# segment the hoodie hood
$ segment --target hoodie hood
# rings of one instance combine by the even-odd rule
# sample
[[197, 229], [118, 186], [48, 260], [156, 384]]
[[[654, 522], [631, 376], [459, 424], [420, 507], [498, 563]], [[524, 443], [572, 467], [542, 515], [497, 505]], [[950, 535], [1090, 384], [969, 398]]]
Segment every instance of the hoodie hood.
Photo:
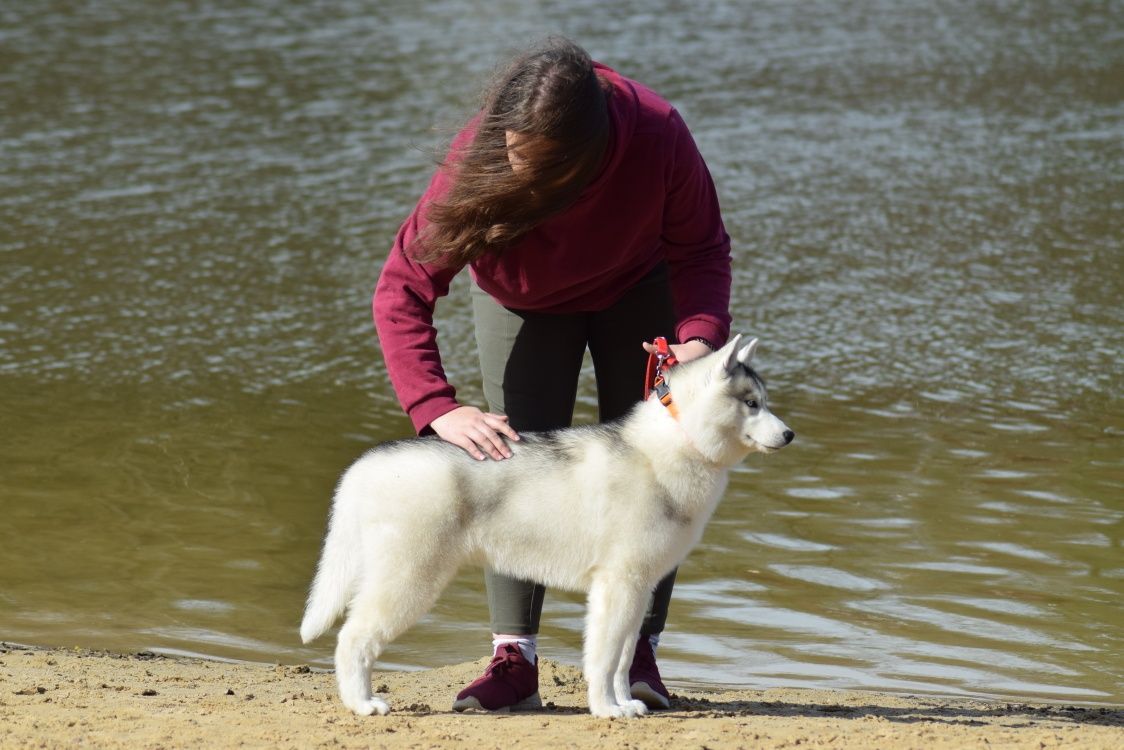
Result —
[[608, 84], [608, 108], [611, 130], [602, 164], [597, 175], [577, 199], [581, 201], [594, 194], [602, 187], [608, 175], [612, 174], [623, 159], [635, 129], [638, 115], [638, 95], [633, 85], [614, 70], [598, 62], [594, 62], [594, 68], [598, 76]]

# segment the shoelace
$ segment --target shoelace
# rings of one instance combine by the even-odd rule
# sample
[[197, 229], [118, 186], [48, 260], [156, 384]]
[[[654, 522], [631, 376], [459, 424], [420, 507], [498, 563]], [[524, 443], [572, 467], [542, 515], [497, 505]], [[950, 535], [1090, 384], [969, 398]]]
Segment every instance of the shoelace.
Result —
[[525, 660], [517, 647], [506, 646], [502, 648], [503, 654], [498, 653], [494, 656], [487, 669], [488, 673], [492, 675], [497, 675], [503, 672], [509, 671], [520, 664], [518, 663]]

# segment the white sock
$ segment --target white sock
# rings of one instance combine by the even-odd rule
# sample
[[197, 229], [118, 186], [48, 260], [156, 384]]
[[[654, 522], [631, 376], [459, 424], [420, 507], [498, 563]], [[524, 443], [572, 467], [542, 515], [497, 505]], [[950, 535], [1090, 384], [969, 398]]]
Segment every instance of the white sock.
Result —
[[493, 634], [493, 642], [494, 653], [497, 652], [501, 645], [513, 644], [518, 646], [525, 659], [532, 664], [535, 664], [537, 645], [537, 635], [517, 635]]

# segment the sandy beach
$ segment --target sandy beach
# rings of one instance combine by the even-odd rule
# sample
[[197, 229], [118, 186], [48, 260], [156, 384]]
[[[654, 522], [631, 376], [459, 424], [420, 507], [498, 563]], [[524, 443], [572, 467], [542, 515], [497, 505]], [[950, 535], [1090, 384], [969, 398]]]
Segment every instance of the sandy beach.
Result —
[[544, 710], [514, 715], [456, 714], [449, 709], [452, 694], [483, 667], [484, 660], [421, 672], [377, 673], [376, 684], [392, 704], [391, 716], [359, 718], [346, 711], [335, 696], [334, 676], [304, 667], [220, 662], [143, 653], [127, 655], [0, 644], [0, 748], [186, 748], [199, 747], [302, 748], [312, 747], [361, 748], [527, 747], [596, 748], [606, 747], [695, 749], [823, 747], [830, 748], [1114, 748], [1124, 747], [1124, 708], [953, 700], [856, 692], [799, 690], [674, 691], [673, 710], [632, 721], [595, 719], [585, 712], [584, 684], [577, 668], [545, 661], [540, 679]]

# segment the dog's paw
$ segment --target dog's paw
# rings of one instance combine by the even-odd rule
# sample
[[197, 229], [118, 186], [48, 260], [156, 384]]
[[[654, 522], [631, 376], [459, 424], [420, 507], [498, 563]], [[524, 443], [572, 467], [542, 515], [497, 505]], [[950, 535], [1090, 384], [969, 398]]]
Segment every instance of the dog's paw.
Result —
[[647, 706], [642, 700], [628, 700], [621, 704], [621, 708], [624, 716], [630, 718], [640, 717], [646, 715], [649, 711]]
[[590, 707], [590, 711], [593, 716], [601, 718], [635, 718], [645, 715], [648, 710], [646, 706], [642, 701], [630, 700], [621, 705], [611, 704]]
[[382, 716], [387, 715], [390, 711], [389, 705], [384, 701], [376, 697], [372, 697], [366, 700], [361, 700], [354, 703], [355, 704], [348, 703], [347, 707], [351, 709], [356, 714], [360, 716], [369, 716], [375, 714]]
[[600, 707], [590, 707], [590, 712], [594, 717], [601, 718], [622, 718], [624, 713], [620, 706], [614, 705], [607, 705]]

